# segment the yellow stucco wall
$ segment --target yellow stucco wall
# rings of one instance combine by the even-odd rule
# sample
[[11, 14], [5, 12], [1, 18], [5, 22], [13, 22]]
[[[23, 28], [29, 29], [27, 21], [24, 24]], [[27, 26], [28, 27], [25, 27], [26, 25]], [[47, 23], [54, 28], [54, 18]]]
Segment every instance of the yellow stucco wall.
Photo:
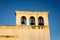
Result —
[[[46, 11], [42, 12], [30, 11], [15, 11], [16, 13], [16, 25], [14, 26], [2, 26], [4, 25], [0, 26], [0, 40], [50, 40], [50, 33], [48, 21], [48, 12], [44, 12]], [[34, 16], [36, 21], [35, 20], [36, 25], [34, 27], [36, 28], [31, 28], [33, 27], [29, 25], [29, 18], [32, 16]], [[27, 24], [26, 22], [27, 25], [25, 26], [21, 26], [20, 24], [21, 16], [26, 16], [27, 20]], [[40, 26], [40, 28], [38, 28], [38, 20], [37, 20], [39, 16], [42, 16], [44, 19], [44, 26]]]
[[[45, 26], [44, 28], [36, 29], [26, 29], [22, 28], [24, 29], [20, 28], [16, 28], [16, 26], [9, 26], [11, 27], [7, 26], [3, 27], [5, 26], [1, 26], [0, 31], [0, 40], [50, 40], [50, 36], [49, 31], [50, 33], [49, 28], [50, 27]], [[8, 37], [7, 38], [7, 36], [8, 36]]]
[[44, 24], [45, 26], [49, 26], [48, 21], [48, 12], [44, 11], [43, 12], [31, 11], [16, 11], [16, 25], [20, 25], [20, 21], [22, 16], [25, 16], [27, 19], [27, 25], [29, 25], [29, 20], [31, 16], [34, 16], [36, 21], [35, 22], [37, 27], [38, 25], [38, 17], [41, 16], [44, 18]]

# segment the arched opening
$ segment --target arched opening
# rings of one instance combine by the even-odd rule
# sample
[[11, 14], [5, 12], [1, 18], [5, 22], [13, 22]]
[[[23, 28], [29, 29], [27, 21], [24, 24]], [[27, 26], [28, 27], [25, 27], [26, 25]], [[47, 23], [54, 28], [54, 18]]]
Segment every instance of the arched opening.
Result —
[[30, 18], [30, 25], [35, 25], [35, 19], [32, 15]]
[[26, 25], [26, 18], [27, 17], [23, 16], [21, 18], [21, 25]]
[[38, 19], [38, 26], [44, 25], [44, 21], [43, 17], [40, 16]]

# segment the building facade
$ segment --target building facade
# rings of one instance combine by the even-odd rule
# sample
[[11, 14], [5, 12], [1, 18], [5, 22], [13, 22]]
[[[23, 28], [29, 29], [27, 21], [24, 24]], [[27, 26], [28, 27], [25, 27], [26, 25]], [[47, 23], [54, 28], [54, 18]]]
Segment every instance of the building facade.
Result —
[[[50, 31], [49, 31], [49, 23], [48, 23], [48, 12], [44, 11], [41, 12], [40, 11], [15, 11], [15, 15], [16, 15], [16, 25], [15, 26], [10, 26], [10, 27], [6, 26], [3, 27], [2, 25], [0, 31], [1, 31], [0, 33], [1, 36], [0, 36], [1, 37], [3, 38], [3, 37], [6, 37], [7, 39], [4, 39], [4, 40], [8, 40], [9, 39], [9, 40], [50, 40]], [[1, 30], [1, 29], [3, 29]], [[2, 31], [3, 30], [3, 32]], [[8, 30], [8, 31], [7, 30]], [[6, 32], [7, 31], [7, 32]]]

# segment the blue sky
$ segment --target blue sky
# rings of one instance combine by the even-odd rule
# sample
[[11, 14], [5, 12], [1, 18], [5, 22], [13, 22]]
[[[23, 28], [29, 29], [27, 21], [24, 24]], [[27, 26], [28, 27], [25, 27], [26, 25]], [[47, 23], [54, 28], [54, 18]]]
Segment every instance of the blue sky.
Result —
[[15, 25], [16, 23], [16, 19], [15, 21], [16, 17], [15, 14], [15, 10], [26, 10], [31, 11], [29, 10], [34, 11], [49, 11], [49, 16], [48, 14], [49, 22], [50, 30], [50, 34], [51, 40], [60, 40], [60, 24], [59, 26], [60, 22], [60, 1], [58, 0], [0, 0], [0, 25]]

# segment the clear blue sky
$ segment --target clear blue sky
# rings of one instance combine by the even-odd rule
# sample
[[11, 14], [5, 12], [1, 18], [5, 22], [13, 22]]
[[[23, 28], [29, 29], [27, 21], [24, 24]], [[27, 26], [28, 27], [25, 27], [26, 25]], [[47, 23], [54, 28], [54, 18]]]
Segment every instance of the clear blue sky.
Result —
[[15, 25], [16, 24], [16, 20], [14, 19], [16, 19], [15, 14], [15, 10], [25, 10], [38, 11], [49, 11], [49, 15], [48, 18], [49, 18], [50, 32], [51, 40], [60, 40], [60, 24], [59, 26], [60, 22], [60, 1], [56, 0], [24, 0], [26, 1], [22, 0], [0, 0], [0, 25]]

